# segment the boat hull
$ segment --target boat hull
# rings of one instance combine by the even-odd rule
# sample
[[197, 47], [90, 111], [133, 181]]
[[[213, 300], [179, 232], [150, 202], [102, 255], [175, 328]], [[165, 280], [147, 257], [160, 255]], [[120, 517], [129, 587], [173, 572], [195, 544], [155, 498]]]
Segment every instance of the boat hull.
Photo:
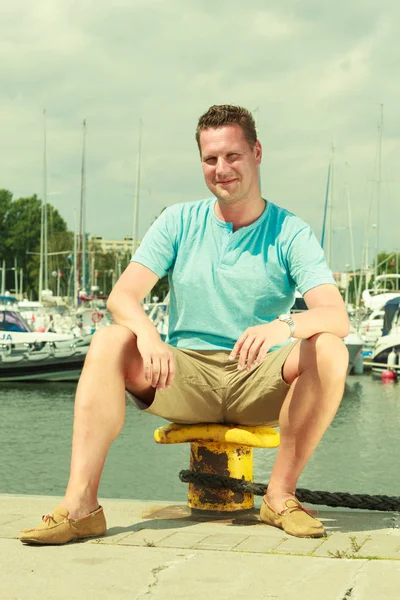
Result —
[[64, 357], [48, 357], [41, 359], [40, 358], [32, 360], [25, 358], [17, 361], [5, 360], [0, 360], [0, 382], [33, 381], [77, 381], [80, 376], [88, 349], [82, 349], [82, 350], [70, 356]]
[[371, 356], [372, 370], [377, 373], [387, 370], [388, 366], [388, 358], [390, 353], [394, 350], [397, 355], [397, 360], [395, 365], [390, 365], [392, 369], [398, 372], [400, 371], [399, 356], [400, 358], [400, 334], [397, 330], [395, 333], [386, 336], [382, 336], [378, 341]]
[[348, 374], [350, 374], [353, 369], [355, 365], [356, 360], [363, 348], [364, 342], [360, 335], [354, 332], [350, 332], [344, 340], [345, 344], [349, 353], [349, 361]]

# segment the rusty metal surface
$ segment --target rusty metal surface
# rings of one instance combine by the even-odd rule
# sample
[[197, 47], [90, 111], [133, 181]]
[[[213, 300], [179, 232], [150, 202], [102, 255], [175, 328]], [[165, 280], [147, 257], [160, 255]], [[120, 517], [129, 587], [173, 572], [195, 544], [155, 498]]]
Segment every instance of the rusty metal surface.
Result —
[[199, 444], [197, 443], [191, 443], [191, 470], [195, 472], [204, 472], [220, 474], [229, 476], [230, 472], [228, 466], [228, 455], [225, 449], [221, 448], [215, 444], [211, 445], [214, 447]]
[[[191, 451], [190, 470], [194, 473], [209, 473], [227, 476], [246, 477], [252, 477], [252, 448], [247, 448], [219, 443], [213, 443], [209, 444], [204, 442], [198, 443], [192, 442]], [[213, 488], [198, 482], [189, 483], [188, 498], [188, 504], [190, 508], [205, 511], [216, 511], [233, 512], [251, 509], [254, 505], [254, 497], [252, 493], [241, 491], [235, 491], [225, 488]]]

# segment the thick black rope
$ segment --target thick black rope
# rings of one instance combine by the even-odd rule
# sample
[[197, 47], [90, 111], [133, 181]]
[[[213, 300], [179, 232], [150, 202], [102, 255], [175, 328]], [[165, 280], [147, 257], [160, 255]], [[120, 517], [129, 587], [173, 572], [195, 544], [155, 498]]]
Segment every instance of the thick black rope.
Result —
[[[400, 497], [381, 495], [373, 496], [365, 494], [353, 494], [338, 492], [314, 491], [298, 488], [296, 491], [296, 497], [302, 502], [333, 507], [342, 507], [356, 509], [382, 511], [400, 511]], [[179, 473], [179, 477], [182, 482], [199, 484], [209, 488], [220, 488], [229, 489], [239, 492], [247, 492], [256, 495], [263, 496], [267, 490], [267, 484], [249, 482], [243, 479], [239, 479], [226, 476], [199, 472], [195, 473], [188, 470], [183, 470]]]

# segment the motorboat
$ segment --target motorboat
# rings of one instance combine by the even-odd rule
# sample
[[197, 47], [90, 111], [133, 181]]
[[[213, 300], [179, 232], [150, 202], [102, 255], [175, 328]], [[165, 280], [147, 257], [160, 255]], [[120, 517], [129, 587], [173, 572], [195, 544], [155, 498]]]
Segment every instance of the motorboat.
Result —
[[7, 297], [6, 301], [2, 300], [0, 307], [0, 381], [17, 381], [38, 380], [45, 381], [78, 380], [90, 344], [91, 336], [77, 336], [72, 333], [61, 334], [50, 331], [39, 332], [32, 329], [19, 312], [17, 304], [12, 297]]
[[374, 346], [377, 340], [381, 337], [384, 323], [384, 310], [376, 310], [373, 311], [363, 318], [359, 325], [358, 330], [366, 345], [370, 346]]
[[364, 342], [364, 346], [362, 351], [363, 359], [370, 360], [371, 355], [373, 354], [373, 350], [378, 339], [382, 336], [382, 332], [384, 320], [384, 310], [374, 310], [376, 311], [369, 312], [363, 317], [361, 321], [357, 321], [357, 330]]
[[389, 368], [396, 370], [400, 370], [400, 295], [387, 302], [384, 308], [384, 321], [382, 335], [377, 341], [374, 348], [371, 356], [372, 368], [373, 372], [381, 372]]
[[370, 310], [383, 310], [383, 308], [388, 301], [400, 295], [400, 274], [384, 274], [376, 277], [376, 284], [373, 288], [364, 290], [362, 294], [362, 301], [365, 307]]
[[105, 308], [96, 306], [90, 307], [85, 306], [83, 307], [79, 307], [74, 314], [74, 319], [76, 323], [76, 326], [80, 328], [82, 334], [92, 334], [99, 329], [112, 324], [112, 318], [110, 314]]
[[69, 307], [64, 304], [46, 304], [36, 301], [29, 301], [25, 299], [18, 302], [18, 309], [19, 313], [29, 325], [31, 330], [41, 332], [49, 331], [62, 334], [67, 333], [73, 333], [77, 336], [81, 336], [81, 331], [77, 322]]
[[4, 354], [0, 349], [0, 382], [33, 381], [77, 381], [80, 376], [89, 346], [76, 346], [72, 343], [70, 348], [59, 348], [51, 346], [37, 350], [30, 348], [23, 353], [19, 353], [14, 351], [9, 354]]
[[78, 337], [74, 332], [62, 333], [53, 332], [50, 328], [44, 331], [34, 331], [21, 314], [17, 306], [10, 303], [6, 305], [0, 305], [0, 345], [4, 350], [6, 346], [11, 349], [26, 344], [36, 345], [51, 342], [61, 342], [73, 340]]
[[354, 326], [351, 325], [349, 334], [343, 340], [346, 346], [349, 353], [349, 361], [348, 374], [351, 374], [352, 372], [357, 370], [358, 365], [358, 361], [362, 362], [362, 352], [364, 345], [364, 341], [360, 335], [357, 331]]

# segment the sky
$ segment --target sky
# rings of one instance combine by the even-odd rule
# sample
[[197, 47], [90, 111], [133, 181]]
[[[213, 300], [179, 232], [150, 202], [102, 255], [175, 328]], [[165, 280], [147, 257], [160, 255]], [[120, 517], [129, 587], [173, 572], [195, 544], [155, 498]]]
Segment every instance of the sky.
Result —
[[[15, 198], [43, 193], [43, 110], [46, 109], [48, 201], [58, 209], [71, 230], [75, 229], [79, 210], [83, 119], [87, 124], [86, 153], [86, 228], [88, 233], [115, 240], [132, 233], [140, 118], [143, 124], [142, 137], [139, 230], [140, 238], [165, 206], [211, 196], [204, 183], [194, 134], [198, 118], [213, 104], [239, 104], [253, 111], [264, 152], [260, 171], [263, 197], [290, 210], [309, 223], [320, 240], [328, 170], [333, 148], [331, 266], [334, 272], [360, 266], [363, 246], [368, 242], [368, 259], [371, 263], [376, 251], [400, 251], [399, 225], [400, 215], [398, 164], [400, 159], [400, 80], [398, 76], [400, 4], [393, 1], [362, 0], [327, 2], [316, 0], [254, 0], [250, 2], [195, 0], [14, 0], [1, 7], [0, 36], [0, 187], [11, 190]], [[382, 140], [379, 144], [381, 111], [383, 116]], [[381, 146], [381, 176], [378, 166]]]

